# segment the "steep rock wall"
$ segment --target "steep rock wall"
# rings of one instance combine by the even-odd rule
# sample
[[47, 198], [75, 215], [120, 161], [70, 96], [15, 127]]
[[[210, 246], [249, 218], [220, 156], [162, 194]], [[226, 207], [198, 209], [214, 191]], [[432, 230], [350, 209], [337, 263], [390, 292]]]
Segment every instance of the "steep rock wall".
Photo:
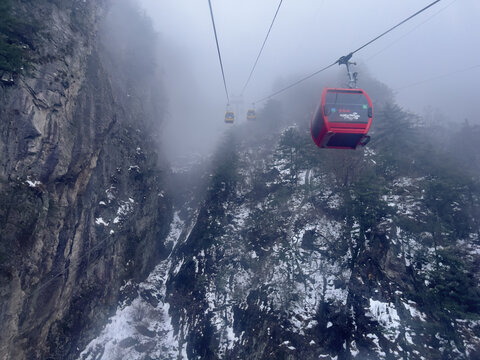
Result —
[[77, 339], [90, 337], [89, 332], [108, 315], [118, 296], [118, 290], [125, 280], [146, 275], [164, 251], [161, 241], [167, 230], [171, 215], [170, 202], [163, 190], [161, 167], [165, 167], [155, 152], [156, 145], [150, 134], [148, 114], [142, 112], [142, 99], [131, 105], [123, 101], [121, 94], [135, 95], [138, 88], [130, 83], [128, 90], [123, 78], [116, 76], [115, 55], [107, 51], [98, 32], [109, 5], [102, 1], [26, 2], [17, 4], [16, 12], [41, 20], [44, 25], [35, 40], [35, 69], [30, 74], [16, 77], [14, 84], [2, 84], [0, 91], [0, 316], [0, 357], [7, 359], [66, 358], [75, 355]]

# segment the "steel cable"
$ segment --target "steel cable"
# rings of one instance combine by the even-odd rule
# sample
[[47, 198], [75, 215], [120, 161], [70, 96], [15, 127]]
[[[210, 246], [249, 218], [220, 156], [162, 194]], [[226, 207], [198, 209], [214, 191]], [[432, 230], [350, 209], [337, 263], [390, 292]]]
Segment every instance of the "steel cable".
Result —
[[217, 50], [222, 74], [225, 91], [227, 99], [227, 102], [230, 103], [226, 80], [225, 78], [225, 74], [222, 59], [219, 45], [218, 38], [215, 24], [214, 17], [211, 2], [211, 0], [208, 0], [210, 11], [211, 18], [214, 32]]
[[280, 0], [280, 1], [274, 16], [267, 33], [260, 50], [252, 68], [248, 78], [242, 90], [241, 94], [243, 95], [247, 86], [251, 79], [257, 64], [262, 53], [268, 38], [273, 26], [279, 11], [282, 4], [283, 0]]
[[441, 1], [442, 0], [436, 0], [420, 10], [416, 12], [407, 18], [403, 20], [399, 23], [392, 27], [387, 30], [373, 39], [369, 41], [347, 55], [343, 56], [331, 64], [305, 77], [279, 90], [268, 96], [262, 98], [254, 102], [261, 102], [269, 99], [295, 86], [296, 86], [310, 78], [317, 75], [322, 72], [328, 69], [336, 64], [340, 64], [342, 60], [347, 60], [354, 54], [358, 52], [382, 37], [418, 15]]

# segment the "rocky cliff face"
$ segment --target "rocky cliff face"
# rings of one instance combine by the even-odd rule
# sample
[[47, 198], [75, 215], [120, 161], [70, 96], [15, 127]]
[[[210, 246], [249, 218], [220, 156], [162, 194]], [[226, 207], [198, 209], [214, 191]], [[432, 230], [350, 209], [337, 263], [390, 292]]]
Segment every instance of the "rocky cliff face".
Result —
[[[171, 216], [171, 204], [163, 182], [165, 166], [158, 156], [152, 124], [159, 119], [152, 117], [152, 102], [159, 100], [160, 88], [153, 82], [139, 84], [128, 70], [131, 47], [140, 45], [126, 38], [123, 48], [114, 53], [108, 43], [116, 34], [114, 16], [129, 10], [110, 9], [104, 1], [45, 1], [19, 1], [14, 7], [15, 14], [44, 24], [32, 40], [34, 69], [0, 85], [0, 304], [0, 357], [7, 359], [64, 358], [77, 351], [76, 341], [108, 315], [117, 301], [118, 290], [126, 279], [139, 278], [147, 274], [165, 252], [162, 239], [166, 236]], [[129, 14], [133, 25], [141, 20], [134, 10]], [[151, 77], [154, 69], [143, 70]]]

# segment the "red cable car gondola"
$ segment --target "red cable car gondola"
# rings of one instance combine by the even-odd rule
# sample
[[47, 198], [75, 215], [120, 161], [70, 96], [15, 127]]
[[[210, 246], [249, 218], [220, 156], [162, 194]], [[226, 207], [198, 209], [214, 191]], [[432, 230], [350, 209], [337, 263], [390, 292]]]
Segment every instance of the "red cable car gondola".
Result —
[[365, 146], [371, 138], [367, 135], [371, 125], [373, 116], [373, 108], [371, 100], [365, 91], [360, 89], [325, 88], [322, 93], [321, 103], [317, 108], [312, 118], [311, 125], [311, 131], [312, 137], [316, 145], [322, 148], [351, 149], [355, 149], [359, 145]]

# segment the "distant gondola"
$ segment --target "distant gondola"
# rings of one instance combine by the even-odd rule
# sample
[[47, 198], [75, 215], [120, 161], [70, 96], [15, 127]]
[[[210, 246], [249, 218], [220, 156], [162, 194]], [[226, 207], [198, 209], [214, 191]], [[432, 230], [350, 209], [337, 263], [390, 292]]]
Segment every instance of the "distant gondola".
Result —
[[365, 146], [371, 138], [367, 135], [371, 125], [373, 117], [373, 108], [371, 100], [365, 91], [360, 89], [325, 88], [322, 93], [321, 103], [317, 108], [312, 118], [311, 125], [311, 131], [312, 137], [316, 145], [322, 148], [353, 149], [360, 145]]
[[256, 113], [254, 109], [249, 109], [247, 112], [247, 120], [256, 120]]
[[230, 111], [226, 111], [225, 116], [225, 123], [233, 124], [234, 122], [234, 112]]

